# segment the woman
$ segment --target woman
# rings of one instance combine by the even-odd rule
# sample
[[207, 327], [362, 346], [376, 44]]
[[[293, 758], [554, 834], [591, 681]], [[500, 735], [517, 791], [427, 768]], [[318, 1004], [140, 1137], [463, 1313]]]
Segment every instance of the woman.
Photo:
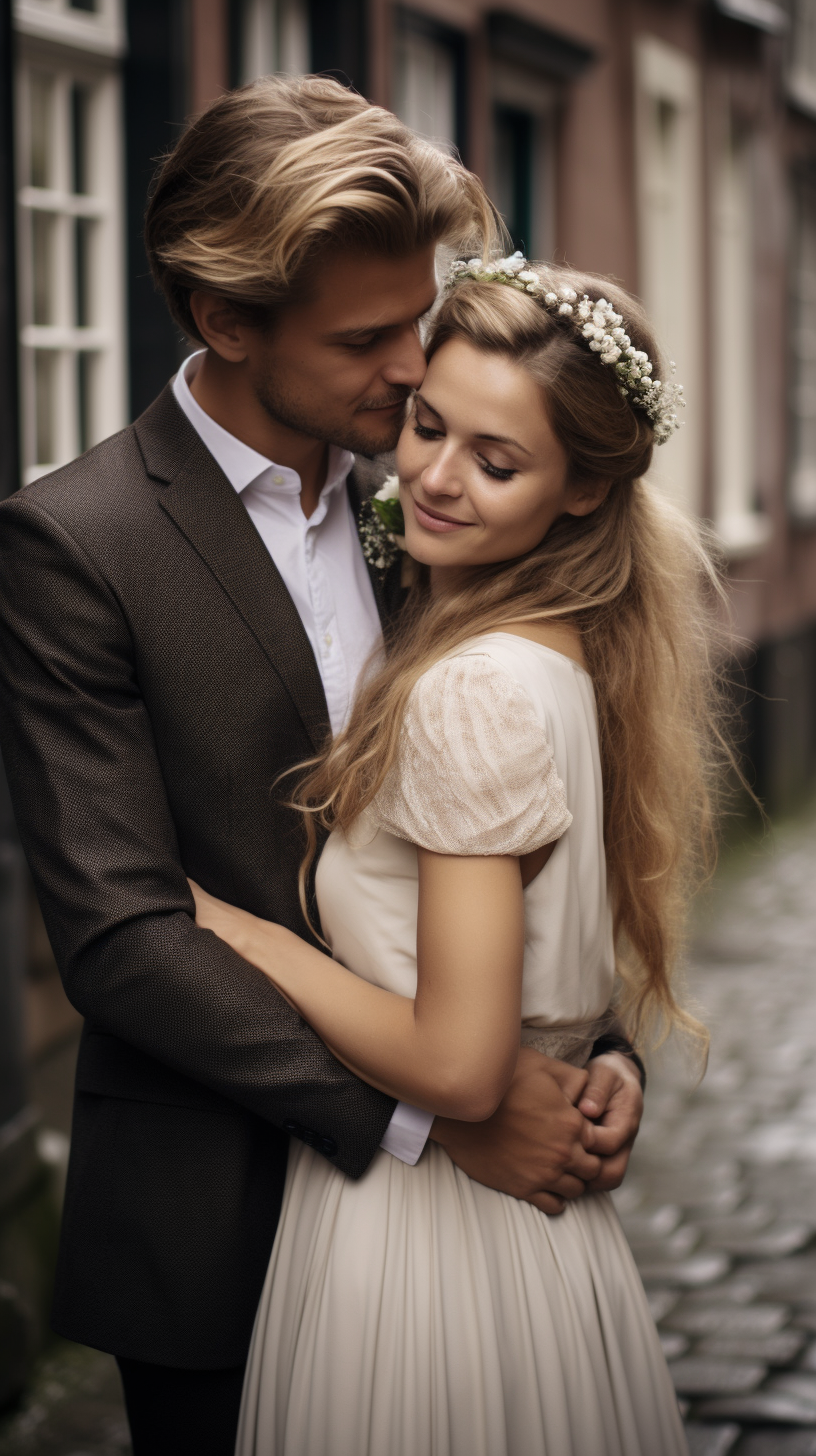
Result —
[[[422, 567], [398, 636], [385, 661], [362, 687], [349, 725], [311, 769], [299, 795], [315, 846], [315, 820], [331, 832], [315, 876], [320, 920], [333, 962], [287, 931], [197, 893], [198, 918], [269, 975], [344, 1063], [381, 1090], [439, 1114], [481, 1121], [498, 1106], [523, 1043], [583, 1066], [614, 997], [637, 1037], [656, 1019], [702, 1033], [676, 1003], [670, 984], [689, 879], [709, 836], [715, 705], [704, 597], [714, 575], [691, 527], [643, 481], [654, 447], [677, 426], [672, 391], [656, 381], [654, 339], [633, 299], [590, 276], [529, 266], [518, 256], [491, 266], [456, 264], [428, 343], [429, 369], [399, 443], [398, 466], [407, 551]], [[470, 1180], [433, 1144], [413, 1169], [381, 1152], [356, 1184], [302, 1144], [292, 1144], [284, 1207], [252, 1341], [237, 1449], [241, 1456], [677, 1456], [687, 1450], [673, 1392], [643, 1291], [609, 1196], [587, 1194], [556, 1219]]]

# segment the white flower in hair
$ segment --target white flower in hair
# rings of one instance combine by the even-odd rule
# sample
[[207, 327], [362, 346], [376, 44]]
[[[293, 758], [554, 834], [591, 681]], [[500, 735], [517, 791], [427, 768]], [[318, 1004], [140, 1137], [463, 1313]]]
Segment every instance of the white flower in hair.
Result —
[[[509, 257], [490, 262], [474, 259], [453, 262], [450, 269], [447, 289], [467, 279], [502, 284], [524, 291], [539, 299], [543, 307], [560, 318], [573, 321], [592, 352], [599, 355], [600, 363], [614, 369], [619, 392], [633, 407], [643, 410], [653, 424], [655, 444], [665, 443], [680, 426], [676, 408], [685, 406], [682, 386], [652, 378], [654, 365], [645, 352], [634, 347], [623, 326], [623, 317], [606, 298], [591, 299], [586, 293], [581, 299], [571, 285], [559, 283], [557, 278], [533, 267], [519, 250]], [[673, 375], [675, 368], [673, 360], [670, 366]]]

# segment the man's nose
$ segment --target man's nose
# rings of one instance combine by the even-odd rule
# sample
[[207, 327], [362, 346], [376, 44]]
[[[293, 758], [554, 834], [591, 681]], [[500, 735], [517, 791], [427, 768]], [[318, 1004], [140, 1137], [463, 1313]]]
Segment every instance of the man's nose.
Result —
[[415, 328], [412, 326], [400, 335], [389, 352], [389, 356], [382, 370], [382, 379], [389, 384], [406, 386], [412, 389], [418, 388], [425, 376], [427, 365], [424, 351]]

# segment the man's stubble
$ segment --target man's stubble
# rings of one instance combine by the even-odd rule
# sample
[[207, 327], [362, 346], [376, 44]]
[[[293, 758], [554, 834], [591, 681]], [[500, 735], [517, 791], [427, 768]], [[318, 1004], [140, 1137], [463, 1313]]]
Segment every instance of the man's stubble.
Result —
[[383, 423], [377, 432], [367, 428], [355, 417], [366, 408], [382, 407], [387, 404], [409, 401], [410, 391], [397, 389], [383, 399], [364, 400], [352, 416], [312, 408], [292, 397], [278, 381], [280, 376], [275, 371], [252, 383], [257, 400], [271, 419], [289, 429], [309, 438], [339, 447], [353, 453], [370, 457], [394, 451], [404, 423], [404, 414]]

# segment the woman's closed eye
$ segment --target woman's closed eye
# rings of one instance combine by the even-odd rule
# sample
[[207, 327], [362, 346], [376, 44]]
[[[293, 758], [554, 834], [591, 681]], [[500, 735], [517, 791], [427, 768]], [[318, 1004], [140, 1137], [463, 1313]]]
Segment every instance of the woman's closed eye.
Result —
[[477, 461], [481, 469], [492, 478], [504, 481], [510, 480], [517, 472], [517, 467], [501, 467], [494, 465], [484, 457], [477, 455]]
[[[503, 481], [509, 481], [517, 472], [517, 467], [498, 467], [477, 452], [475, 458], [481, 470], [491, 478]], [[415, 417], [412, 428], [415, 435], [423, 440], [436, 440], [444, 438], [444, 430], [424, 424]]]
[[444, 434], [442, 430], [421, 424], [416, 418], [413, 425], [414, 433], [420, 438], [429, 440], [442, 438]]

